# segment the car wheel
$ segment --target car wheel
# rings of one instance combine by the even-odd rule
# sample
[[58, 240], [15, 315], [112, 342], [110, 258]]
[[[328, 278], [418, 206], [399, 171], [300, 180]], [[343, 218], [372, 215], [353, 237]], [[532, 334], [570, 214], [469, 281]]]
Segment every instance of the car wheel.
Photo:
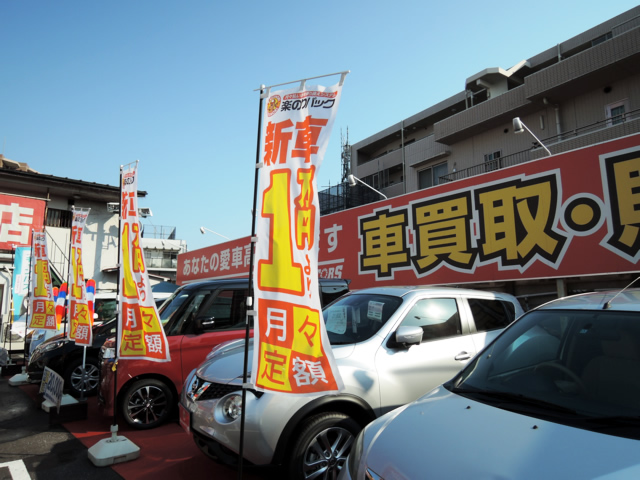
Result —
[[135, 382], [126, 390], [121, 402], [121, 412], [126, 422], [131, 426], [138, 429], [149, 429], [157, 427], [166, 421], [174, 407], [174, 401], [172, 392], [164, 382], [154, 379], [142, 379]]
[[96, 394], [99, 381], [99, 374], [98, 359], [88, 356], [85, 360], [85, 366], [83, 372], [83, 363], [82, 358], [78, 358], [71, 362], [65, 371], [64, 378], [65, 385], [73, 396], [80, 396], [83, 394], [87, 396]]
[[310, 418], [303, 423], [299, 436], [294, 440], [295, 447], [289, 465], [289, 477], [293, 479], [309, 479], [313, 478], [334, 479], [346, 463], [346, 459], [356, 436], [362, 428], [356, 421], [344, 414], [336, 412], [319, 414]]

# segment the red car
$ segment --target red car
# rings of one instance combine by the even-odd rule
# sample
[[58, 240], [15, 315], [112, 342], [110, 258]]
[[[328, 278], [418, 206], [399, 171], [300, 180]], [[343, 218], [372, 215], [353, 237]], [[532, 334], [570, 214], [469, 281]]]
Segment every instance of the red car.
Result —
[[[115, 401], [119, 413], [129, 425], [142, 430], [157, 427], [175, 413], [181, 389], [188, 374], [201, 363], [214, 346], [229, 340], [244, 338], [245, 332], [246, 298], [248, 294], [248, 279], [228, 279], [207, 281], [185, 285], [177, 290], [162, 306], [159, 312], [169, 344], [171, 361], [162, 363], [145, 360], [120, 360], [117, 365], [117, 390]], [[114, 412], [114, 383], [113, 360], [115, 356], [115, 337], [104, 342], [100, 355], [100, 384], [98, 392], [98, 399], [101, 412], [105, 415], [112, 416]], [[348, 281], [339, 279], [320, 279], [321, 300], [324, 305], [348, 292]]]

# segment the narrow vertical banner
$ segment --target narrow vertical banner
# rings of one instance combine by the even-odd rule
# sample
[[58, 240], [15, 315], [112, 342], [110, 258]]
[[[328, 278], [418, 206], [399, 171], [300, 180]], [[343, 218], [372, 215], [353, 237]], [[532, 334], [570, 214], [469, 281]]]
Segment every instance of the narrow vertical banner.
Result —
[[141, 243], [141, 230], [138, 218], [137, 195], [137, 162], [123, 168], [121, 189], [122, 193], [120, 212], [121, 217], [120, 246], [120, 276], [118, 330], [120, 337], [117, 355], [118, 359], [144, 359], [160, 362], [170, 361], [170, 354], [168, 344], [152, 294]]
[[68, 333], [69, 339], [74, 340], [77, 345], [92, 346], [92, 330], [93, 320], [90, 315], [86, 293], [86, 289], [82, 259], [82, 235], [90, 209], [86, 208], [76, 209], [74, 207], [71, 234], [71, 248], [70, 263], [71, 281], [69, 285], [69, 305], [70, 327]]
[[24, 326], [26, 327], [26, 315], [29, 298], [29, 273], [31, 262], [31, 247], [18, 247], [15, 249], [14, 262], [14, 268], [12, 289], [13, 295], [13, 322], [25, 322]]
[[319, 208], [316, 178], [330, 135], [340, 98], [342, 83], [331, 87], [315, 86], [305, 87], [303, 81], [300, 88], [273, 92], [268, 96], [262, 124], [261, 147], [263, 166], [260, 170], [258, 200], [254, 285], [257, 315], [254, 327], [254, 350], [252, 370], [252, 381], [258, 390], [295, 394], [309, 394], [319, 392], [335, 392], [342, 389], [342, 381], [337, 370], [328, 339], [321, 310], [318, 276]]
[[30, 306], [29, 311], [31, 317], [27, 328], [57, 330], [54, 297], [49, 264], [46, 237], [45, 232], [33, 232], [33, 254], [30, 295]]

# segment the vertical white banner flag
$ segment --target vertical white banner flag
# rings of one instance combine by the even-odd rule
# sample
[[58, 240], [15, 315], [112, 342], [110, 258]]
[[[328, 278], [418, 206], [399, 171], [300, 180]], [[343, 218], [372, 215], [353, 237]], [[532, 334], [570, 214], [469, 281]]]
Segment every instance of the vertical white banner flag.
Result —
[[335, 364], [322, 317], [318, 277], [319, 206], [316, 183], [317, 174], [328, 142], [338, 106], [342, 88], [341, 84], [330, 87], [312, 86], [272, 92], [266, 100], [261, 136], [261, 147], [263, 166], [260, 170], [256, 220], [256, 244], [254, 282], [257, 316], [254, 328], [254, 350], [252, 370], [252, 381], [257, 389], [294, 394], [339, 391], [342, 387], [342, 382]]
[[170, 361], [169, 347], [152, 294], [141, 242], [141, 231], [138, 218], [137, 195], [137, 162], [123, 168], [121, 173], [122, 193], [120, 212], [121, 219], [120, 242], [120, 296], [118, 321], [119, 347], [117, 354], [119, 359], [144, 359], [160, 362]]
[[57, 330], [53, 291], [48, 256], [46, 237], [46, 232], [33, 232], [33, 252], [30, 297], [30, 308], [31, 318], [28, 328]]
[[71, 251], [70, 264], [71, 280], [69, 284], [69, 304], [70, 326], [68, 333], [68, 337], [78, 345], [88, 346], [92, 346], [92, 330], [93, 320], [90, 316], [86, 294], [86, 290], [83, 265], [82, 262], [82, 234], [91, 208], [74, 208], [71, 232]]

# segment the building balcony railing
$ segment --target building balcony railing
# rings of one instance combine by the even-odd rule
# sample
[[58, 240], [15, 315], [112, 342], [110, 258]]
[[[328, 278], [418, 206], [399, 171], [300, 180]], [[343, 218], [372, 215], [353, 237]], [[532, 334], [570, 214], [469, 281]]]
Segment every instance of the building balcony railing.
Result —
[[640, 108], [632, 111], [603, 120], [590, 124], [578, 127], [574, 129], [566, 131], [554, 136], [541, 140], [546, 146], [553, 145], [572, 138], [602, 130], [606, 128], [617, 126], [640, 119]]
[[145, 266], [150, 269], [177, 269], [177, 258], [145, 258]]
[[[613, 137], [617, 137], [640, 131], [640, 108], [624, 114], [573, 129], [551, 137], [541, 139], [541, 142], [555, 154], [574, 148], [571, 141], [581, 136], [603, 131], [609, 128], [619, 128], [638, 123], [637, 128], [632, 125], [629, 132], [616, 133]], [[479, 164], [444, 175], [440, 177], [440, 183], [449, 182], [487, 173], [499, 169], [505, 168], [539, 158], [534, 152], [541, 151], [543, 156], [547, 154], [534, 142], [533, 148]], [[562, 143], [568, 143], [563, 149]]]
[[465, 169], [458, 170], [440, 177], [440, 183], [450, 182], [482, 174], [523, 163], [527, 162], [531, 160], [530, 154], [531, 150], [526, 150], [492, 160], [484, 162]]
[[143, 229], [143, 238], [161, 239], [176, 239], [176, 227], [170, 226], [160, 226], [144, 224]]

